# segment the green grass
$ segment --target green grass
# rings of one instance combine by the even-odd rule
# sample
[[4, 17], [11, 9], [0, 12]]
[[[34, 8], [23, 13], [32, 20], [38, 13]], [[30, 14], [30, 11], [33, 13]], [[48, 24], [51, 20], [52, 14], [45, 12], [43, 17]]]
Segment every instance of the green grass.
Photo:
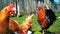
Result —
[[[59, 31], [60, 33], [60, 18], [58, 18], [60, 15], [59, 13], [56, 13], [57, 19], [53, 25], [48, 29], [49, 33], [47, 34], [60, 34]], [[34, 34], [41, 34], [41, 32], [38, 32], [41, 30], [41, 26], [38, 24], [37, 19], [37, 15], [34, 15], [33, 17], [33, 21], [32, 25], [33, 23], [32, 27], [32, 31], [34, 31]], [[21, 17], [16, 18], [18, 17], [13, 17], [10, 19], [16, 20], [21, 23], [19, 24], [23, 24], [22, 23], [27, 17], [27, 15], [25, 15]]]

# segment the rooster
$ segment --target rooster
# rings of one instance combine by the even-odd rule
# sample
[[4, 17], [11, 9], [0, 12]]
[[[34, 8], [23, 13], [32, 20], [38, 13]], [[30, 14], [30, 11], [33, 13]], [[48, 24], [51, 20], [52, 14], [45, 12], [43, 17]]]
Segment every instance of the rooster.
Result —
[[46, 30], [51, 26], [56, 19], [56, 17], [52, 10], [46, 5], [46, 9], [45, 10], [40, 6], [38, 6], [38, 22], [41, 26], [42, 30], [43, 33], [41, 34], [45, 34]]
[[12, 30], [12, 33], [16, 34], [13, 32], [16, 32], [20, 34], [27, 34], [29, 29], [30, 30], [31, 30], [32, 24], [32, 18], [34, 14], [33, 14], [27, 18], [26, 17], [26, 21], [25, 19], [22, 24], [18, 24], [20, 23], [15, 20], [10, 19], [9, 22], [9, 28], [11, 32]]
[[13, 4], [9, 4], [11, 5], [7, 6], [1, 10], [0, 15], [0, 34], [9, 34], [9, 21], [10, 15], [12, 15], [15, 8]]

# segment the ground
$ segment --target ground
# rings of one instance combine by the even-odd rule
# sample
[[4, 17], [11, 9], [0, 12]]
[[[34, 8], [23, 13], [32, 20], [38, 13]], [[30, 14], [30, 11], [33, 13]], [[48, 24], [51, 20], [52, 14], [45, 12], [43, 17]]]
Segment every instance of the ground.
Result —
[[[60, 18], [57, 17], [60, 17], [60, 13], [56, 13], [57, 18], [56, 16], [57, 19], [53, 25], [49, 28], [47, 34], [60, 34]], [[32, 28], [33, 34], [41, 34], [40, 29], [41, 31], [41, 28], [37, 21], [37, 14], [33, 16], [33, 21], [32, 25], [33, 23]], [[21, 17], [16, 18], [18, 17], [11, 17], [11, 19], [16, 20], [21, 23], [19, 24], [23, 24], [22, 23], [27, 17], [27, 15], [25, 15]]]

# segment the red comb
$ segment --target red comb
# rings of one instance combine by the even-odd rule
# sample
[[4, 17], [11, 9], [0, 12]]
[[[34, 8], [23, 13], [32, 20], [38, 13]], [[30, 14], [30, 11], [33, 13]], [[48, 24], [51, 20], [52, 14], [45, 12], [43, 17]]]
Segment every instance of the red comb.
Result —
[[14, 7], [14, 5], [12, 4], [9, 5], [9, 10], [12, 10]]
[[12, 8], [15, 6], [12, 4], [9, 5], [11, 9]]
[[38, 6], [38, 11], [39, 11], [43, 8], [41, 6]]
[[12, 4], [10, 4], [9, 7], [11, 9], [15, 6]]

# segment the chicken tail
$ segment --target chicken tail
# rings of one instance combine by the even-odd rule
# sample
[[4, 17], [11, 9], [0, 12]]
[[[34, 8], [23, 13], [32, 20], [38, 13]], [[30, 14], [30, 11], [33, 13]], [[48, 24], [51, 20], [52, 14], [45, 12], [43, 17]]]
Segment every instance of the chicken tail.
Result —
[[29, 17], [25, 19], [27, 20], [31, 19], [34, 15], [35, 14], [33, 14], [29, 16], [27, 16]]

